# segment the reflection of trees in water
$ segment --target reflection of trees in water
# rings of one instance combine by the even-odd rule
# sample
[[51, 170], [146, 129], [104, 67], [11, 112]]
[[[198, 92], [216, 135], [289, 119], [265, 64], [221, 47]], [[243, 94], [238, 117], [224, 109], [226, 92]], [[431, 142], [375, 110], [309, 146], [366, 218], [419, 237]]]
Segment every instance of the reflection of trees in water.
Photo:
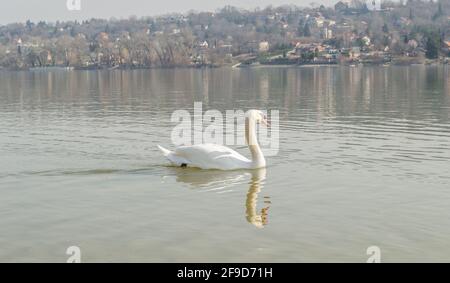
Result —
[[[448, 68], [440, 66], [410, 66], [408, 67], [311, 67], [289, 68], [231, 69], [207, 69], [118, 70], [107, 72], [71, 72], [61, 71], [2, 74], [0, 84], [6, 91], [3, 95], [3, 100], [14, 102], [21, 98], [13, 94], [22, 91], [28, 104], [37, 103], [44, 98], [57, 102], [77, 102], [90, 108], [109, 109], [113, 107], [121, 107], [131, 111], [143, 109], [144, 106], [156, 113], [166, 109], [190, 109], [195, 101], [203, 101], [206, 108], [223, 110], [258, 108], [264, 109], [281, 107], [292, 113], [297, 111], [313, 113], [318, 120], [332, 116], [349, 115], [363, 113], [398, 113], [399, 107], [403, 114], [416, 113], [420, 119], [429, 114], [438, 114], [447, 118], [447, 108], [439, 109], [443, 105], [448, 105]], [[431, 108], [419, 107], [424, 103], [431, 103]]]
[[[216, 69], [176, 69], [100, 71], [90, 72], [44, 71], [13, 73], [3, 72], [0, 81], [3, 90], [2, 103], [17, 103], [18, 105], [48, 107], [52, 104], [42, 104], [43, 100], [59, 103], [74, 103], [89, 110], [105, 110], [118, 109], [135, 114], [139, 112], [148, 117], [149, 110], [162, 121], [169, 121], [170, 113], [176, 109], [192, 109], [194, 101], [204, 101], [204, 111], [211, 109], [229, 110], [257, 108], [262, 109], [280, 109], [283, 121], [283, 115], [302, 115], [307, 114], [319, 121], [331, 117], [372, 114], [387, 115], [394, 118], [404, 117], [418, 120], [432, 116], [448, 121], [449, 90], [448, 66], [370, 67], [342, 67], [261, 68], [237, 69], [220, 68]], [[426, 104], [432, 107], [421, 107]]]

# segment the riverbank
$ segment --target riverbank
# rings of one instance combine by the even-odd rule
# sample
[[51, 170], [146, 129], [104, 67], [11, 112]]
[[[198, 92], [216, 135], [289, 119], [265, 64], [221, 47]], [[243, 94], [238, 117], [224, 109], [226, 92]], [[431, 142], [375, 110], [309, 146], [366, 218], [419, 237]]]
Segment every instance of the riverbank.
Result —
[[83, 70], [106, 70], [110, 71], [115, 70], [128, 70], [173, 69], [199, 69], [232, 68], [247, 68], [270, 67], [305, 67], [336, 66], [334, 67], [345, 66], [351, 67], [360, 66], [414, 66], [421, 65], [425, 66], [434, 65], [450, 65], [450, 58], [416, 60], [413, 58], [404, 61], [404, 58], [394, 58], [390, 61], [381, 61], [377, 62], [363, 61], [327, 62], [314, 61], [310, 62], [300, 62], [302, 63], [284, 61], [282, 62], [256, 62], [249, 64], [241, 62], [234, 64], [214, 65], [210, 64], [196, 65], [181, 65], [159, 66], [100, 66], [78, 67], [54, 66], [23, 68], [10, 68], [0, 67], [0, 71], [31, 71], [54, 70], [62, 71]]

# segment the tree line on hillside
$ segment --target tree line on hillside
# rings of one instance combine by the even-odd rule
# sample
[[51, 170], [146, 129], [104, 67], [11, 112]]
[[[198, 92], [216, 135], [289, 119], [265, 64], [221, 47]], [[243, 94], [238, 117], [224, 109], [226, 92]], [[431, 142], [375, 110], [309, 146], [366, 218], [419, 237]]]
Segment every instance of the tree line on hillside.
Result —
[[395, 55], [404, 54], [413, 44], [422, 49], [428, 58], [435, 58], [449, 55], [445, 45], [449, 43], [450, 29], [450, 0], [384, 2], [380, 11], [368, 11], [361, 0], [353, 0], [364, 5], [347, 11], [325, 6], [298, 7], [293, 5], [251, 10], [245, 10], [227, 6], [215, 12], [191, 12], [187, 14], [173, 14], [165, 16], [121, 19], [97, 19], [51, 23], [37, 22], [16, 23], [0, 26], [0, 67], [14, 69], [57, 66], [81, 68], [136, 68], [210, 65], [215, 66], [234, 64], [249, 54], [276, 54], [293, 48], [300, 42], [324, 42], [337, 48], [341, 48], [364, 45], [364, 38], [370, 38], [373, 48], [381, 50], [389, 50]]

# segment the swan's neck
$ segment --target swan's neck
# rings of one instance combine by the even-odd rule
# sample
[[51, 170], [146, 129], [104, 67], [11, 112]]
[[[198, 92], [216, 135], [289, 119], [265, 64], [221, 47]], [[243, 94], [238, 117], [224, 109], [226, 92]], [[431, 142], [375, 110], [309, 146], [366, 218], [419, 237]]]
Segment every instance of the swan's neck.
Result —
[[264, 156], [258, 144], [254, 145], [249, 145], [249, 147], [252, 157], [252, 162], [255, 168], [258, 168], [265, 167], [266, 163]]
[[246, 118], [246, 128], [245, 126], [246, 134], [246, 138], [252, 157], [253, 168], [258, 168], [265, 167], [266, 163], [265, 159], [258, 142], [257, 139], [256, 128], [256, 124], [255, 120], [250, 117], [251, 118]]

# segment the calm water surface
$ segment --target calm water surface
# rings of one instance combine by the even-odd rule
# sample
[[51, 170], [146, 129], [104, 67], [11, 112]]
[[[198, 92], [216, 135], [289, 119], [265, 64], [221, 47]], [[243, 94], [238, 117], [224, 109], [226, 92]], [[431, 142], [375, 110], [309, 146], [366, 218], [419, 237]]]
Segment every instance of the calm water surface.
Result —
[[[351, 261], [366, 262], [366, 248], [375, 244], [381, 248], [383, 261], [450, 261], [450, 73], [448, 67], [413, 66], [409, 67], [363, 67], [266, 68], [246, 69], [111, 71], [72, 71], [0, 72], [0, 262], [47, 261], [66, 262], [66, 248], [75, 244], [81, 248], [83, 261], [177, 262], [182, 261], [245, 261], [267, 262]], [[195, 101], [202, 101], [205, 109], [280, 109], [280, 150], [277, 156], [267, 158], [269, 166], [266, 170], [222, 172], [167, 167], [155, 144], [170, 146], [171, 114], [176, 109], [192, 110]], [[240, 145], [237, 150], [248, 156], [248, 150]]]

